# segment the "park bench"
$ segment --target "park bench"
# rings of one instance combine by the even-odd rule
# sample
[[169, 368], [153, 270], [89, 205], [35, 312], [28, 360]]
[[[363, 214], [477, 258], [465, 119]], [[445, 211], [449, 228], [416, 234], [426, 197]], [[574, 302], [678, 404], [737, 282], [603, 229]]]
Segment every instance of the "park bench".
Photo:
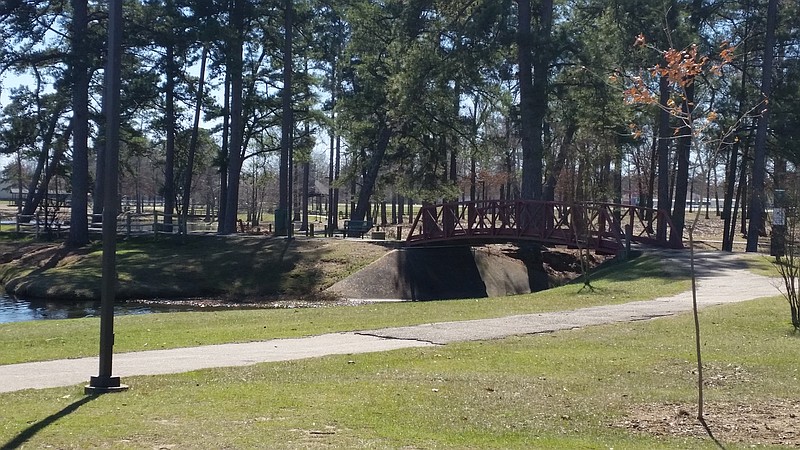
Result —
[[365, 233], [367, 233], [373, 226], [372, 221], [364, 220], [344, 220], [344, 226], [343, 237], [353, 237], [358, 236], [363, 239]]

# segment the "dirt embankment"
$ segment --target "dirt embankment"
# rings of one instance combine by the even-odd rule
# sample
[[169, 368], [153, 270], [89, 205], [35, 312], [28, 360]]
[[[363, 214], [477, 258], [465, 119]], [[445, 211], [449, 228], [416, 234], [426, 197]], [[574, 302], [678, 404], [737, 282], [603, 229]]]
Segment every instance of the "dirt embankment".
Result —
[[[334, 298], [422, 300], [503, 296], [542, 290], [574, 279], [581, 274], [580, 261], [576, 252], [505, 244], [479, 247], [390, 249], [367, 241], [344, 239], [299, 239], [292, 241], [265, 238], [208, 236], [192, 238], [185, 242], [164, 238], [131, 240], [118, 244], [118, 299], [199, 300], [235, 304], [283, 301], [337, 304]], [[100, 254], [98, 246], [72, 250], [60, 244], [0, 239], [0, 281], [9, 293], [26, 297], [68, 300], [95, 300], [99, 298]], [[590, 265], [597, 265], [605, 259], [590, 254]]]
[[[348, 299], [385, 299], [416, 300], [476, 298], [523, 294], [542, 290], [565, 283], [578, 277], [582, 273], [579, 255], [575, 252], [551, 250], [528, 246], [502, 245], [489, 245], [480, 247], [409, 248], [394, 250], [355, 274], [333, 285], [328, 291]], [[589, 254], [587, 265], [594, 267], [608, 258]]]
[[[206, 299], [235, 304], [246, 302], [266, 302], [281, 299], [317, 299], [326, 288], [377, 259], [388, 251], [386, 247], [359, 240], [327, 239], [287, 239], [247, 236], [141, 236], [117, 242], [117, 298], [121, 300], [144, 299]], [[0, 281], [9, 293], [27, 298], [82, 301], [99, 299], [102, 259], [102, 252], [98, 242], [84, 248], [70, 249], [59, 243], [29, 242], [0, 235]]]

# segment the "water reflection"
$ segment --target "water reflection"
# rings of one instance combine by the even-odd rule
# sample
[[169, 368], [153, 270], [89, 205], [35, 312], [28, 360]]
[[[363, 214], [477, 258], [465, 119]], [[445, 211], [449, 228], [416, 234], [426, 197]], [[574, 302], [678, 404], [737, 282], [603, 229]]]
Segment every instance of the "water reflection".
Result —
[[[0, 323], [5, 323], [38, 320], [96, 317], [100, 315], [100, 302], [60, 302], [45, 300], [26, 300], [13, 298], [6, 295], [0, 295]], [[189, 306], [160, 306], [122, 303], [115, 306], [115, 315], [144, 314], [158, 312], [175, 312], [199, 310], [201, 308]]]

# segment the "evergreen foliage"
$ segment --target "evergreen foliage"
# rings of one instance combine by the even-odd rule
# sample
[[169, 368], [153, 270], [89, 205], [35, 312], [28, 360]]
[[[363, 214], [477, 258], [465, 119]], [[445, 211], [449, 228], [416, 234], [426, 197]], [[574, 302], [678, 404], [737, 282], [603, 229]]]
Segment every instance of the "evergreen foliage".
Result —
[[[131, 0], [126, 2], [122, 108], [123, 146], [123, 195], [136, 198], [137, 211], [147, 198], [171, 213], [188, 198], [207, 203], [225, 233], [235, 232], [239, 209], [254, 210], [254, 203], [299, 209], [298, 191], [328, 196], [328, 225], [336, 228], [342, 201], [353, 200], [347, 213], [358, 220], [377, 212], [376, 204], [392, 202], [395, 222], [408, 203], [485, 198], [544, 198], [550, 200], [632, 202], [671, 210], [679, 228], [687, 201], [698, 201], [697, 191], [724, 198], [719, 213], [726, 221], [724, 248], [729, 250], [740, 226], [746, 230], [753, 179], [768, 205], [772, 188], [789, 185], [800, 156], [798, 127], [800, 88], [800, 6], [779, 1], [774, 22], [767, 19], [768, 1], [630, 0], [454, 0], [357, 0], [237, 1]], [[10, 1], [0, 4], [1, 152], [12, 157], [16, 179], [29, 193], [66, 185], [78, 201], [90, 193], [96, 214], [102, 199], [101, 171], [103, 154], [102, 89], [107, 5], [88, 1], [84, 15], [80, 0], [48, 2]], [[723, 45], [731, 49], [731, 62], [715, 77], [696, 75], [683, 91], [668, 83], [658, 69], [664, 58], [634, 45], [639, 36], [656, 49], [696, 50], [714, 63]], [[215, 142], [218, 180], [187, 184], [187, 174], [206, 172], [207, 156], [192, 161], [177, 141], [194, 127], [195, 109], [200, 113], [196, 134]], [[699, 140], [687, 139], [686, 126], [664, 111], [674, 105], [708, 121]], [[291, 132], [284, 132], [284, 148], [293, 148], [294, 161], [309, 177], [288, 173], [289, 157], [278, 160], [283, 122], [290, 113]], [[655, 94], [652, 102], [624, 103], [624, 90], [637, 84]], [[291, 96], [282, 112], [286, 59], [291, 57]], [[257, 189], [242, 184], [243, 172], [251, 179], [272, 180]], [[37, 194], [23, 200], [26, 213], [38, 210]], [[756, 131], [765, 110], [771, 115], [762, 138]], [[209, 67], [200, 81], [198, 68], [205, 48]], [[256, 177], [253, 171], [282, 171], [282, 176]], [[723, 141], [715, 151], [696, 143]], [[286, 30], [286, 5], [292, 5], [292, 20]], [[764, 141], [764, 167], [755, 149]], [[243, 190], [262, 192], [260, 198], [239, 194]], [[710, 167], [700, 180], [699, 162]]]

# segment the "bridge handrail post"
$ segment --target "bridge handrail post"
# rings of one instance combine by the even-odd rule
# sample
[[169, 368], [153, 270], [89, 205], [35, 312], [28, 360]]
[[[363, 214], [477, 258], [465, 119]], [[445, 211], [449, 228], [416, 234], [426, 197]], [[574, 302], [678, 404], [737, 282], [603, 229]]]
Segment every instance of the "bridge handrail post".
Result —
[[443, 220], [444, 207], [440, 208], [437, 208], [437, 205], [429, 203], [425, 206], [427, 213], [423, 220], [423, 234], [430, 235], [435, 232], [437, 228], [443, 228], [438, 225], [443, 222], [442, 218]]
[[628, 214], [630, 216], [629, 219], [629, 225], [631, 230], [631, 234], [632, 234], [634, 225], [635, 225], [635, 217], [638, 217], [639, 209], [639, 208], [633, 205], [630, 205]]
[[606, 223], [608, 219], [607, 209], [608, 210], [610, 209], [607, 204], [601, 204], [597, 206], [597, 232], [599, 237], [605, 234]]
[[[446, 210], [442, 211], [443, 217], [443, 227], [446, 227], [446, 231], [445, 235], [448, 237], [454, 236], [457, 227], [458, 219], [458, 202], [451, 202], [447, 204]], [[447, 224], [445, 221], [445, 216], [447, 219]]]
[[[406, 240], [408, 242], [412, 241], [414, 239], [412, 239], [414, 235], [421, 218], [422, 214], [424, 210], [424, 205], [417, 213], [413, 222], [413, 223], [410, 228]], [[418, 234], [422, 235], [423, 233], [421, 232]]]
[[624, 258], [626, 261], [629, 257], [631, 252], [631, 242], [633, 230], [633, 225], [628, 223], [625, 227], [625, 243]]
[[477, 216], [477, 208], [474, 200], [468, 203], [467, 208], [467, 230], [468, 234], [472, 235], [474, 229]]

